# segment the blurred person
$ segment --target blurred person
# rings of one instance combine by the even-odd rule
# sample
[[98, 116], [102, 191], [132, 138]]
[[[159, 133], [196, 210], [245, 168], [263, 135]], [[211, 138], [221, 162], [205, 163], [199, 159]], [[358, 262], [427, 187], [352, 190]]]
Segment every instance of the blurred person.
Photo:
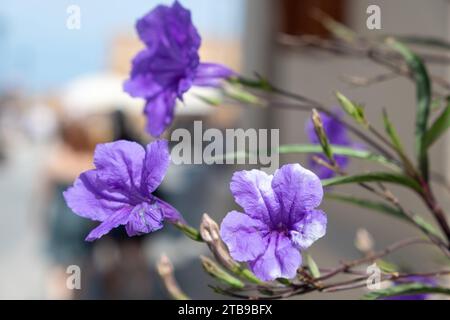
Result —
[[[48, 184], [48, 210], [48, 248], [51, 259], [51, 265], [47, 290], [48, 298], [63, 299], [144, 299], [151, 298], [156, 279], [150, 267], [142, 249], [143, 237], [128, 238], [123, 228], [119, 228], [109, 236], [94, 243], [90, 243], [83, 240], [96, 223], [79, 217], [68, 208], [63, 198], [62, 194], [73, 182], [79, 174], [92, 168], [93, 153], [97, 144], [119, 140], [140, 141], [139, 136], [131, 127], [125, 113], [116, 108], [111, 111], [78, 119], [67, 119], [63, 121], [60, 132], [61, 140], [48, 157], [46, 173]], [[76, 265], [81, 268], [81, 290], [67, 290], [66, 283], [69, 276], [66, 272], [67, 266]], [[158, 292], [155, 297], [161, 296]]]
[[[48, 241], [47, 248], [51, 258], [51, 264], [48, 281], [47, 294], [48, 298], [65, 299], [74, 298], [80, 292], [68, 290], [66, 286], [67, 275], [66, 270], [69, 265], [77, 265], [84, 271], [90, 269], [90, 257], [92, 246], [83, 240], [91, 227], [91, 223], [78, 217], [66, 206], [62, 193], [81, 172], [91, 169], [93, 152], [97, 143], [105, 142], [110, 139], [110, 129], [103, 116], [92, 116], [88, 118], [76, 120], [70, 119], [64, 119], [61, 124], [59, 141], [49, 154], [45, 167], [47, 205], [46, 212], [46, 217], [48, 233]], [[87, 272], [82, 272], [84, 277]]]

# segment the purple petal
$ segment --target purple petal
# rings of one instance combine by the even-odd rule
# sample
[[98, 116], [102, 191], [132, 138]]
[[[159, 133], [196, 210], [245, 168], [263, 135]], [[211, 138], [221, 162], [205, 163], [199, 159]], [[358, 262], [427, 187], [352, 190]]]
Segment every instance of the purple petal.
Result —
[[[335, 171], [328, 168], [318, 163], [314, 160], [312, 156], [311, 155], [308, 159], [309, 169], [315, 173], [320, 179], [328, 179], [333, 177], [336, 175]], [[343, 169], [347, 167], [349, 163], [349, 158], [346, 156], [339, 155], [335, 155], [334, 157], [337, 163], [341, 169]], [[319, 157], [319, 158], [328, 163], [329, 163], [329, 160], [322, 154], [316, 154], [315, 156]]]
[[164, 220], [166, 220], [172, 223], [176, 223], [180, 222], [185, 224], [186, 222], [179, 211], [172, 206], [166, 202], [160, 199], [155, 197], [157, 205], [159, 206], [162, 212]]
[[279, 204], [277, 201], [271, 185], [272, 180], [272, 176], [267, 175], [265, 172], [257, 170], [250, 171], [244, 171], [236, 172], [233, 176], [230, 186], [231, 191], [237, 203], [244, 209], [245, 213], [254, 219], [258, 219], [268, 225], [277, 225], [279, 221]]
[[298, 249], [294, 247], [289, 238], [282, 233], [272, 232], [265, 238], [268, 243], [265, 252], [255, 260], [249, 263], [250, 267], [257, 277], [264, 281], [270, 281], [279, 278], [284, 278], [291, 279], [295, 277], [298, 269], [301, 264], [302, 258]]
[[163, 226], [163, 217], [160, 208], [156, 205], [151, 205], [145, 202], [143, 202], [133, 208], [129, 217], [128, 222], [126, 225], [126, 230], [129, 237], [133, 236], [145, 234], [161, 229]]
[[140, 97], [148, 99], [152, 98], [162, 91], [164, 88], [163, 86], [165, 83], [161, 81], [157, 81], [154, 76], [155, 74], [151, 72], [152, 70], [152, 65], [154, 62], [154, 52], [147, 49], [144, 49], [136, 55], [132, 62], [132, 68], [131, 75], [130, 79], [125, 82], [124, 86], [124, 90], [128, 93], [133, 97]]
[[128, 206], [123, 208], [115, 213], [107, 217], [99, 226], [92, 230], [86, 238], [86, 241], [93, 241], [98, 239], [113, 229], [121, 225], [125, 225], [128, 221], [132, 207]]
[[222, 222], [220, 231], [221, 237], [226, 244], [233, 258], [238, 261], [250, 261], [256, 259], [259, 255], [263, 253], [267, 245], [266, 241], [264, 241], [262, 234], [267, 233], [267, 228], [260, 220], [253, 219], [246, 215], [236, 211], [233, 211], [228, 213]]
[[158, 96], [152, 100], [148, 101], [146, 106], [144, 112], [147, 117], [147, 124], [146, 129], [148, 133], [155, 137], [159, 137], [165, 130], [172, 123], [174, 115], [175, 103], [176, 98], [175, 95], [169, 92], [158, 94]]
[[143, 193], [145, 194], [149, 194], [156, 190], [163, 180], [169, 166], [170, 162], [170, 157], [168, 145], [168, 141], [164, 140], [159, 140], [149, 144], [146, 149], [146, 153], [144, 162], [144, 166], [142, 172], [141, 184]]
[[[187, 10], [176, 1], [171, 7], [163, 5], [158, 6], [142, 18], [137, 21], [136, 28], [140, 38], [147, 46], [151, 48], [158, 45], [163, 45], [174, 50], [182, 48], [191, 47], [197, 50], [200, 46], [200, 37], [196, 29], [192, 23], [190, 11]], [[180, 52], [176, 51], [174, 52], [177, 54]]]
[[306, 249], [312, 245], [316, 241], [321, 238], [326, 234], [327, 218], [324, 212], [320, 210], [312, 210], [304, 215], [303, 219], [294, 224], [293, 229], [289, 233], [292, 241], [298, 248], [302, 249]]
[[211, 87], [215, 87], [219, 86], [222, 80], [230, 77], [235, 74], [233, 71], [223, 65], [211, 63], [202, 63], [198, 66], [196, 76], [194, 81], [194, 85], [201, 86]]
[[128, 194], [139, 190], [141, 183], [141, 178], [145, 153], [143, 147], [137, 143], [128, 141], [121, 140], [111, 143], [101, 144], [97, 146], [94, 155], [94, 163], [96, 167], [96, 172], [99, 179], [105, 183], [105, 186], [109, 189]]
[[304, 213], [319, 206], [323, 197], [323, 189], [320, 179], [312, 172], [304, 168], [299, 164], [290, 164], [284, 166], [276, 171], [272, 183], [272, 187], [280, 204], [280, 210], [282, 214], [282, 220], [284, 224], [289, 225], [296, 222]]
[[103, 221], [117, 210], [123, 207], [124, 204], [128, 203], [128, 199], [124, 195], [106, 191], [105, 185], [97, 177], [96, 170], [91, 170], [81, 174], [76, 180], [73, 187], [68, 188], [68, 190], [63, 193], [66, 203], [73, 212], [82, 217], [91, 219], [95, 221]]

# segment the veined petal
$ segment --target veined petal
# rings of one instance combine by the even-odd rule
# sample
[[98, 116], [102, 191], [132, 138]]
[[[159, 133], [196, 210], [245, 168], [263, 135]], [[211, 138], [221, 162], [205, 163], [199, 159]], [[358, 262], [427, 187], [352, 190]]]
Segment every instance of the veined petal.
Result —
[[302, 219], [293, 225], [293, 229], [289, 232], [291, 240], [297, 247], [301, 249], [305, 249], [311, 246], [314, 242], [323, 237], [326, 233], [327, 217], [323, 211], [319, 210], [312, 210], [306, 213]]
[[145, 202], [143, 202], [133, 208], [131, 212], [127, 223], [125, 228], [129, 237], [133, 236], [145, 234], [161, 229], [163, 226], [163, 216], [160, 208], [156, 205], [151, 205]]
[[128, 141], [121, 140], [115, 142], [97, 145], [94, 156], [94, 163], [96, 167], [96, 173], [98, 178], [105, 183], [105, 187], [110, 191], [115, 191], [130, 195], [138, 192], [141, 182], [141, 178], [145, 153], [143, 147], [137, 143]]
[[169, 91], [160, 94], [153, 99], [148, 101], [147, 102], [144, 112], [147, 117], [147, 124], [146, 129], [148, 133], [155, 137], [159, 137], [171, 123], [173, 119], [175, 106], [176, 97], [174, 93]]
[[128, 221], [131, 211], [134, 208], [130, 206], [126, 206], [122, 208], [122, 209], [107, 217], [99, 226], [92, 230], [86, 238], [86, 241], [93, 241], [99, 239], [113, 229], [121, 225], [125, 225]]
[[132, 68], [131, 72], [130, 79], [124, 83], [124, 91], [128, 93], [133, 97], [139, 97], [147, 99], [151, 99], [159, 93], [164, 89], [164, 83], [160, 81], [156, 81], [155, 76], [151, 71], [153, 58], [155, 53], [147, 49], [144, 49], [138, 53], [135, 57], [132, 62]]
[[263, 253], [267, 245], [266, 241], [264, 240], [263, 235], [268, 232], [267, 227], [260, 220], [253, 219], [246, 215], [236, 211], [233, 211], [228, 213], [222, 222], [220, 229], [221, 237], [226, 244], [233, 258], [238, 261], [250, 261], [256, 259], [259, 255]]
[[299, 164], [290, 164], [284, 166], [276, 171], [272, 183], [272, 187], [280, 204], [280, 211], [282, 216], [282, 220], [285, 225], [289, 225], [296, 222], [300, 218], [302, 217], [303, 213], [313, 209], [319, 206], [323, 197], [323, 189], [320, 179], [312, 172], [304, 168]]
[[183, 49], [192, 48], [198, 50], [201, 41], [198, 33], [192, 22], [190, 11], [186, 9], [179, 3], [176, 0], [171, 7], [164, 5], [160, 5], [137, 21], [136, 28], [140, 38], [150, 49], [155, 46], [162, 45], [172, 49], [178, 55]]
[[156, 197], [154, 197], [156, 201], [156, 203], [160, 208], [162, 212], [164, 220], [166, 220], [172, 223], [178, 223], [176, 222], [184, 223], [185, 225], [186, 222], [180, 212], [175, 208], [166, 202]]
[[141, 185], [142, 190], [145, 194], [149, 194], [156, 190], [163, 180], [164, 177], [170, 164], [170, 157], [168, 145], [168, 140], [159, 140], [149, 144], [146, 149], [146, 153], [142, 172]]
[[63, 194], [66, 203], [73, 212], [82, 217], [97, 221], [103, 221], [117, 210], [123, 207], [128, 201], [126, 197], [120, 194], [108, 193], [105, 189], [104, 184], [97, 180], [95, 169], [81, 174], [79, 178], [77, 178], [73, 186], [67, 189]]
[[198, 66], [196, 76], [194, 81], [194, 85], [201, 86], [206, 86], [215, 87], [219, 86], [221, 81], [226, 78], [231, 77], [234, 73], [232, 70], [222, 65], [213, 63], [202, 63]]
[[274, 226], [279, 223], [279, 204], [273, 191], [271, 186], [272, 176], [267, 175], [265, 172], [257, 170], [252, 170], [250, 171], [244, 171], [236, 172], [233, 176], [230, 186], [231, 191], [236, 201], [244, 210], [246, 214], [255, 219], [259, 219], [267, 225]]
[[266, 236], [266, 240], [268, 244], [263, 254], [253, 261], [249, 263], [250, 267], [257, 277], [264, 281], [270, 281], [279, 278], [284, 278], [291, 279], [295, 277], [298, 269], [301, 265], [302, 259], [300, 252], [292, 243], [288, 237], [282, 233], [273, 232]]

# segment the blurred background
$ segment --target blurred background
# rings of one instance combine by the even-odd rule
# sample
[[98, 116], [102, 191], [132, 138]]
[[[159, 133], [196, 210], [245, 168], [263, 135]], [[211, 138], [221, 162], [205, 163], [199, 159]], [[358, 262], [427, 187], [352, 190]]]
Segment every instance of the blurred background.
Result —
[[[207, 286], [211, 281], [202, 271], [198, 256], [206, 252], [204, 247], [187, 240], [173, 229], [130, 240], [119, 230], [90, 245], [82, 240], [94, 225], [75, 215], [65, 206], [62, 193], [80, 173], [90, 168], [95, 144], [121, 139], [149, 142], [143, 131], [142, 101], [130, 98], [121, 90], [133, 56], [142, 48], [134, 29], [135, 21], [158, 4], [172, 1], [140, 0], [126, 2], [115, 0], [77, 0], [47, 1], [3, 0], [0, 9], [0, 299], [128, 299], [162, 299], [168, 297], [155, 270], [156, 262], [163, 252], [172, 260], [180, 286], [193, 298], [218, 298]], [[413, 152], [413, 138], [415, 94], [413, 84], [405, 79], [397, 79], [368, 87], [356, 88], [341, 80], [343, 75], [373, 76], [384, 70], [366, 60], [336, 56], [293, 46], [285, 41], [287, 35], [312, 34], [327, 38], [327, 32], [307, 13], [317, 7], [362, 34], [391, 34], [424, 35], [448, 39], [450, 4], [444, 0], [383, 0], [229, 0], [225, 1], [181, 0], [182, 5], [192, 10], [193, 18], [203, 38], [201, 60], [223, 63], [246, 75], [262, 74], [281, 87], [301, 93], [330, 106], [336, 104], [332, 93], [337, 90], [367, 105], [367, 113], [375, 125], [382, 128], [381, 109], [387, 107], [409, 152]], [[228, 187], [232, 173], [243, 168], [230, 166], [173, 166], [159, 191], [159, 195], [177, 207], [192, 225], [198, 225], [202, 214], [206, 212], [219, 221], [231, 210], [236, 208]], [[326, 202], [324, 208], [330, 218], [327, 236], [314, 245], [311, 251], [319, 265], [334, 266], [339, 260], [359, 257], [353, 243], [356, 230], [363, 226], [373, 233], [378, 248], [416, 232], [400, 222], [362, 210]], [[303, 128], [308, 114], [293, 111], [253, 110], [230, 105], [214, 108], [187, 99], [187, 106], [180, 109], [174, 127], [191, 128], [194, 120], [202, 120], [210, 128], [279, 128], [281, 144], [308, 142]], [[396, 263], [404, 264], [412, 270], [432, 267], [436, 260], [434, 254], [406, 250], [393, 258]], [[433, 170], [449, 178], [448, 138], [432, 149]], [[366, 28], [366, 9], [371, 3], [381, 6], [382, 30], [371, 31]], [[77, 264], [82, 270], [82, 290], [66, 290], [66, 267]], [[69, 29], [66, 23], [73, 5], [80, 9], [80, 29]], [[409, 194], [398, 190], [403, 200], [418, 211], [426, 209]], [[445, 208], [450, 209], [449, 192], [440, 187], [438, 194]], [[333, 296], [321, 295], [321, 298], [357, 298], [361, 292], [348, 292]], [[282, 157], [282, 163], [298, 161], [304, 164], [304, 156]], [[351, 170], [372, 170], [366, 163], [354, 162]], [[447, 78], [448, 69], [441, 67], [432, 71]]]

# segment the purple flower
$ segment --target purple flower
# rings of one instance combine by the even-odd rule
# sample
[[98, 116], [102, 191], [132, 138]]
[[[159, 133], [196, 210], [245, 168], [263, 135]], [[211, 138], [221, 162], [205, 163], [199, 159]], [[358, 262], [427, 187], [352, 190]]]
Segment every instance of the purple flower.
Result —
[[201, 43], [201, 39], [195, 27], [192, 23], [190, 13], [176, 1], [171, 7], [160, 5], [142, 18], [137, 21], [136, 28], [140, 38], [147, 47], [138, 53], [132, 62], [131, 78], [124, 83], [124, 90], [134, 97], [144, 98], [146, 102], [144, 112], [148, 119], [147, 130], [150, 134], [156, 137], [160, 136], [173, 121], [176, 99], [182, 99], [183, 94], [189, 90], [193, 85], [202, 86], [217, 86], [222, 79], [229, 77], [234, 74], [231, 70], [221, 65], [209, 63], [200, 63], [198, 51]]
[[[352, 143], [345, 126], [340, 120], [344, 114], [339, 108], [333, 112], [336, 117], [333, 117], [324, 113], [320, 113], [320, 114], [325, 132], [331, 144], [336, 145], [359, 148], [356, 144]], [[319, 164], [313, 160], [312, 155], [309, 158], [309, 168], [317, 174], [322, 179], [327, 179], [332, 177], [335, 175], [334, 171]], [[315, 144], [319, 144], [319, 139], [316, 133], [312, 119], [309, 119], [306, 125], [306, 132], [311, 143]], [[347, 156], [339, 155], [335, 155], [334, 157], [340, 168], [345, 169], [349, 163], [349, 159]], [[328, 162], [327, 158], [322, 154], [317, 154], [318, 157]]]
[[300, 250], [306, 249], [314, 242], [325, 235], [326, 230], [327, 218], [323, 211], [316, 209], [322, 201], [323, 193], [321, 182], [316, 175], [298, 164], [290, 164], [282, 167], [272, 176], [258, 170], [236, 172], [233, 176], [230, 187], [236, 202], [244, 209], [245, 214], [234, 211], [227, 214], [221, 225], [221, 237], [227, 245], [231, 255], [235, 260], [248, 263], [253, 272], [262, 280], [269, 281], [278, 278], [293, 278], [302, 261]]
[[165, 219], [172, 222], [183, 221], [179, 212], [174, 208], [152, 194], [162, 182], [170, 162], [170, 158], [167, 141], [160, 140], [149, 144], [146, 149], [136, 143], [127, 141], [119, 141], [98, 145], [95, 151], [94, 158], [95, 169], [82, 173], [75, 182], [73, 187], [64, 192], [64, 197], [69, 207], [79, 216], [102, 222], [99, 226], [90, 232], [85, 240], [90, 241], [98, 239], [114, 228], [124, 225], [128, 236], [134, 236], [149, 233], [161, 229]]
[[[436, 281], [434, 278], [422, 276], [410, 276], [406, 278], [395, 282], [394, 285], [399, 285], [403, 284], [416, 283], [422, 284], [433, 287], [437, 285]], [[427, 294], [415, 294], [413, 295], [408, 295], [396, 296], [385, 298], [385, 300], [425, 300], [427, 299], [429, 295]]]

